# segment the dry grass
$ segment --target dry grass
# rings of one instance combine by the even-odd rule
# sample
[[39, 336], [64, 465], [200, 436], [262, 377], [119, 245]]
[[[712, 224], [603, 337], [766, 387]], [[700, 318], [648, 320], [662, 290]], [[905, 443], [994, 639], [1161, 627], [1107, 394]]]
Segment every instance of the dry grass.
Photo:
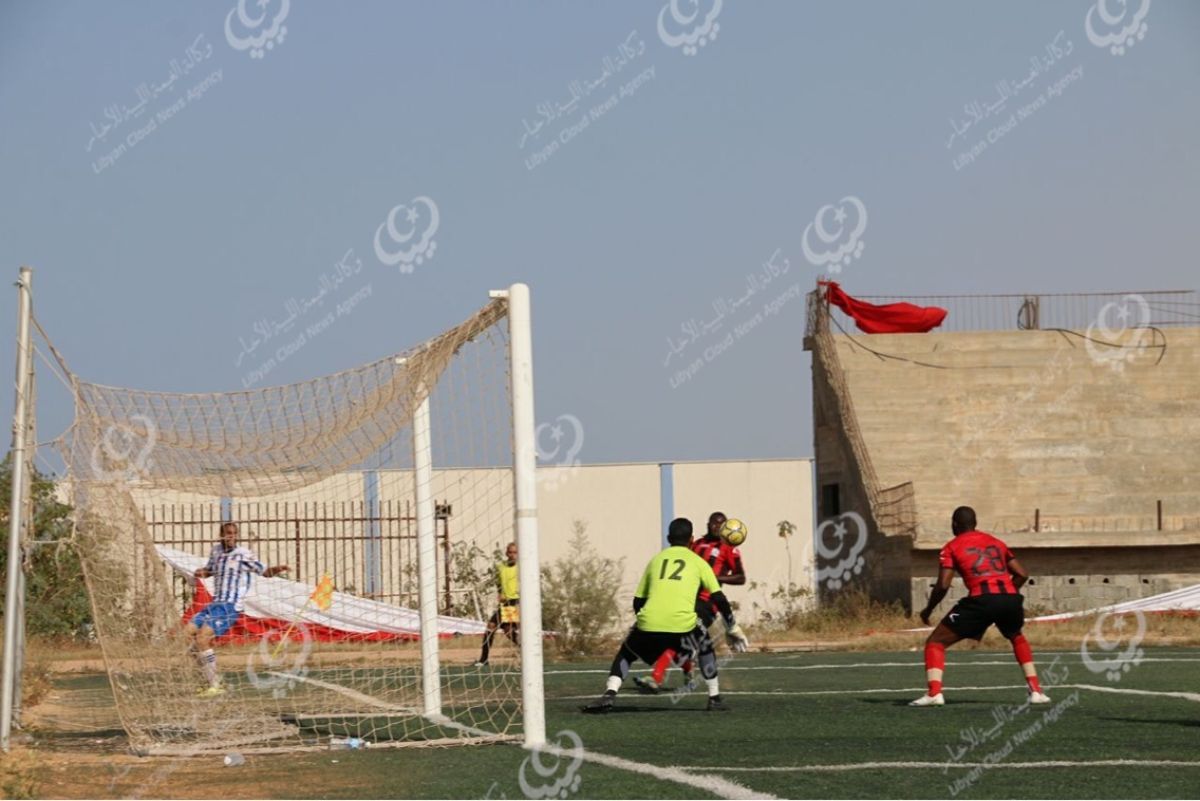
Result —
[[[913, 650], [922, 644], [928, 630], [915, 615], [907, 616], [899, 605], [887, 605], [871, 602], [863, 593], [843, 592], [831, 602], [817, 609], [794, 614], [786, 627], [757, 631], [757, 641], [770, 651], [787, 647], [804, 647], [821, 650], [879, 651], [888, 650]], [[1157, 613], [1146, 615], [1146, 630], [1143, 644], [1150, 646], [1200, 646], [1200, 615]], [[1025, 631], [1037, 649], [1077, 649], [1097, 623], [1096, 615], [1066, 621], [1029, 623]], [[990, 630], [981, 643], [963, 642], [964, 647], [1008, 650], [1008, 643], [994, 630]]]
[[103, 657], [99, 643], [88, 643], [68, 638], [46, 637], [30, 635], [26, 642], [26, 671], [35, 667], [47, 675], [68, 672], [95, 672], [104, 670]]
[[0, 753], [0, 797], [12, 799], [30, 799], [39, 797], [40, 777], [43, 766], [40, 756], [24, 748], [16, 746], [7, 754]]
[[46, 661], [42, 658], [36, 659], [27, 659], [21, 677], [21, 690], [22, 708], [27, 709], [32, 708], [42, 701], [51, 688], [50, 673]]

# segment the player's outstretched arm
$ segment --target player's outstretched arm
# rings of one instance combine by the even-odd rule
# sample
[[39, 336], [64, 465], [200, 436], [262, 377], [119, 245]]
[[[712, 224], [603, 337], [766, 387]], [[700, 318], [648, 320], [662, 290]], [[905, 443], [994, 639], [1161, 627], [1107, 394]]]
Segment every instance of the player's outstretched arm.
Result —
[[199, 579], [206, 578], [212, 576], [214, 571], [216, 558], [214, 549], [204, 566], [194, 571], [194, 578]]
[[920, 618], [925, 625], [930, 625], [930, 618], [934, 610], [946, 596], [952, 584], [954, 572], [952, 568], [940, 567], [939, 576], [936, 584], [932, 590], [926, 607], [920, 613]]
[[1014, 586], [1018, 591], [1029, 579], [1029, 574], [1023, 567], [1015, 557], [1009, 557], [1007, 564], [1008, 570], [1012, 577]]
[[288, 571], [289, 567], [286, 565], [280, 565], [267, 568], [263, 573], [264, 578], [270, 578]]

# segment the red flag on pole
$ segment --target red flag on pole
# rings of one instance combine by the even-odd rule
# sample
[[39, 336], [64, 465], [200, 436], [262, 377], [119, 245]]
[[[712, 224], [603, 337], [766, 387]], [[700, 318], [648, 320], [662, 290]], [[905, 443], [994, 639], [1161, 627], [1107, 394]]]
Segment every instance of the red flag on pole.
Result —
[[826, 287], [826, 299], [852, 318], [860, 330], [868, 334], [887, 333], [925, 333], [941, 325], [947, 314], [947, 310], [939, 307], [923, 307], [905, 302], [901, 302], [878, 305], [855, 299], [844, 292], [837, 282], [820, 281], [819, 285]]

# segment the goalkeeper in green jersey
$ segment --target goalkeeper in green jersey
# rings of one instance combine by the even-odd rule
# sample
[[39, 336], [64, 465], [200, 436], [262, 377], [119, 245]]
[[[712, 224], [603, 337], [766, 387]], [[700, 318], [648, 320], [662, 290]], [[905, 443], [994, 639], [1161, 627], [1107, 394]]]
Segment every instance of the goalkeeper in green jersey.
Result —
[[697, 620], [696, 603], [697, 593], [702, 588], [709, 591], [711, 600], [724, 620], [731, 651], [742, 652], [748, 648], [748, 641], [740, 626], [735, 622], [731, 608], [711, 567], [690, 549], [693, 527], [689, 520], [680, 517], [669, 524], [668, 539], [669, 546], [650, 560], [635, 592], [632, 606], [638, 618], [613, 661], [604, 694], [582, 709], [589, 713], [605, 713], [612, 709], [616, 695], [636, 659], [652, 665], [665, 650], [672, 649], [681, 657], [690, 657], [697, 662], [708, 689], [708, 711], [724, 711], [728, 709], [720, 697], [716, 656], [708, 632]]

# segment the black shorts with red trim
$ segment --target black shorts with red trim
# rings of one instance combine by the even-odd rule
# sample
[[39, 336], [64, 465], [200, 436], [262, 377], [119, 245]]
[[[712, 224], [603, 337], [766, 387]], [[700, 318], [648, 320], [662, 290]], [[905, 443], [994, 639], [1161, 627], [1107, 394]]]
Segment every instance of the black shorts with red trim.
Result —
[[1007, 593], [1003, 594], [988, 594], [971, 596], [961, 599], [942, 620], [944, 624], [961, 637], [980, 640], [990, 625], [995, 625], [1003, 636], [1010, 638], [1022, 632], [1024, 621], [1023, 596], [1019, 594]]

